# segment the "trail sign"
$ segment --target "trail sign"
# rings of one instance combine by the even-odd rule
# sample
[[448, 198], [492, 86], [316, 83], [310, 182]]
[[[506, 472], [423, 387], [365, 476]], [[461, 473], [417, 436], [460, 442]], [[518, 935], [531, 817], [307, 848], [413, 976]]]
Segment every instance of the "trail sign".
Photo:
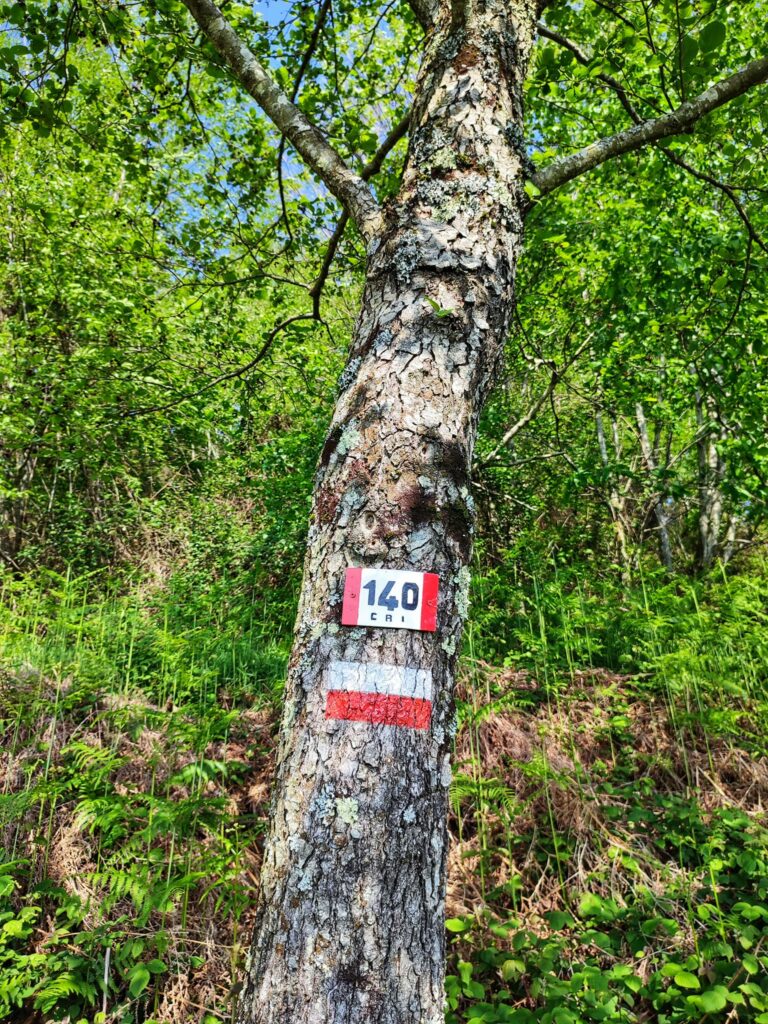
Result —
[[423, 631], [435, 631], [437, 610], [439, 578], [438, 574], [386, 569], [350, 568], [346, 570], [342, 615], [342, 625], [409, 629]]

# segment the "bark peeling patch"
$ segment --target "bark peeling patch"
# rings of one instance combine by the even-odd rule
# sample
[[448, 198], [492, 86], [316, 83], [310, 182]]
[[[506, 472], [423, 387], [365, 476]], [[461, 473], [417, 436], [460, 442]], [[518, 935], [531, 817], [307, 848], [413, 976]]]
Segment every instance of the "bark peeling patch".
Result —
[[317, 521], [322, 525], [326, 525], [332, 522], [336, 514], [340, 500], [338, 493], [334, 490], [328, 487], [324, 487], [318, 492], [315, 503], [316, 507]]
[[333, 455], [336, 449], [343, 432], [343, 427], [340, 425], [336, 425], [330, 431], [323, 448], [320, 458], [320, 465], [324, 467], [328, 466]]
[[460, 51], [453, 62], [453, 67], [457, 72], [462, 73], [467, 71], [477, 65], [480, 61], [482, 55], [479, 49], [473, 43], [467, 43]]

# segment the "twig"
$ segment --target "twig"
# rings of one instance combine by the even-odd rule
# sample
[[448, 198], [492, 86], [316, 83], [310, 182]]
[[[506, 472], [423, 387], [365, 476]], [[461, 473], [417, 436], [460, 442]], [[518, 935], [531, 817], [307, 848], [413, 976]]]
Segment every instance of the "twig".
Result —
[[768, 253], [768, 247], [756, 231], [733, 186], [693, 167], [676, 154], [662, 147], [657, 148], [663, 154], [665, 158], [690, 174], [696, 179], [709, 184], [723, 192], [731, 202], [748, 231], [751, 240], [761, 248], [764, 252]]
[[299, 321], [316, 319], [312, 313], [302, 313], [290, 317], [280, 323], [270, 332], [256, 356], [247, 363], [235, 369], [221, 374], [209, 381], [201, 387], [193, 391], [185, 393], [170, 402], [155, 406], [132, 409], [122, 415], [131, 417], [164, 411], [179, 405], [183, 402], [201, 395], [224, 381], [240, 377], [252, 369], [266, 357], [277, 335], [292, 324]]
[[534, 419], [554, 390], [558, 382], [591, 342], [592, 336], [591, 334], [577, 349], [563, 367], [553, 369], [548, 387], [540, 394], [527, 411], [503, 436], [496, 448], [478, 464], [481, 469], [499, 457], [499, 452], [508, 445], [511, 440]]
[[[332, 0], [324, 0], [316, 18], [308, 45], [304, 53], [294, 81], [290, 96], [290, 102], [295, 103], [300, 89], [302, 80], [317, 47], [326, 17], [331, 7]], [[281, 133], [276, 163], [278, 187], [283, 219], [290, 240], [294, 241], [286, 205], [284, 191], [282, 168], [286, 136]]]
[[[345, 230], [349, 218], [345, 211], [339, 220], [328, 244], [319, 274], [309, 290], [313, 303], [313, 315], [318, 319], [320, 315], [320, 297]], [[376, 153], [368, 164], [362, 169], [360, 176], [366, 182], [380, 171], [385, 159], [394, 147], [406, 134], [409, 126], [410, 112], [397, 123], [383, 141]]]
[[[589, 66], [594, 58], [587, 53], [576, 43], [549, 28], [540, 21], [537, 25], [538, 35], [549, 39], [571, 52], [579, 63], [585, 66]], [[601, 72], [595, 77], [613, 90], [633, 121], [638, 125], [643, 120], [629, 99], [625, 89], [619, 81], [612, 76]]]

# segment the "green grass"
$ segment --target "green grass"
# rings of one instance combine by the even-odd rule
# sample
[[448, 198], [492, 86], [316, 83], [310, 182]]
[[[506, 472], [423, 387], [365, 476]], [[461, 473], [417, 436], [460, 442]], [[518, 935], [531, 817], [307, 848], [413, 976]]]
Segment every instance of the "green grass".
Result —
[[[0, 816], [5, 854], [0, 876], [0, 1018], [30, 1004], [46, 1019], [90, 1019], [106, 1009], [108, 1019], [139, 1020], [167, 1012], [169, 996], [184, 1005], [201, 1000], [212, 1013], [224, 1013], [252, 904], [257, 865], [253, 851], [264, 824], [265, 778], [272, 749], [269, 722], [281, 688], [288, 648], [248, 629], [215, 587], [202, 596], [192, 618], [172, 615], [161, 595], [148, 596], [140, 587], [120, 596], [97, 590], [92, 579], [48, 578], [43, 588], [7, 583], [3, 602], [1, 723], [6, 765]], [[258, 781], [264, 793], [248, 795]]]

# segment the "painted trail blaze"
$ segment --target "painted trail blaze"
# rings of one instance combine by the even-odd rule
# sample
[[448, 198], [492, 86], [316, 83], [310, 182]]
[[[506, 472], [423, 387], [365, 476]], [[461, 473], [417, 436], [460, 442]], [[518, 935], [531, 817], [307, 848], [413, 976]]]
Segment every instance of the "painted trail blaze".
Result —
[[421, 631], [436, 631], [439, 578], [437, 574], [385, 569], [354, 568], [350, 567], [346, 569], [345, 584], [341, 621], [343, 625], [409, 629]]
[[432, 671], [371, 663], [332, 661], [328, 669], [325, 716], [328, 718], [427, 730], [430, 724], [432, 704]]

